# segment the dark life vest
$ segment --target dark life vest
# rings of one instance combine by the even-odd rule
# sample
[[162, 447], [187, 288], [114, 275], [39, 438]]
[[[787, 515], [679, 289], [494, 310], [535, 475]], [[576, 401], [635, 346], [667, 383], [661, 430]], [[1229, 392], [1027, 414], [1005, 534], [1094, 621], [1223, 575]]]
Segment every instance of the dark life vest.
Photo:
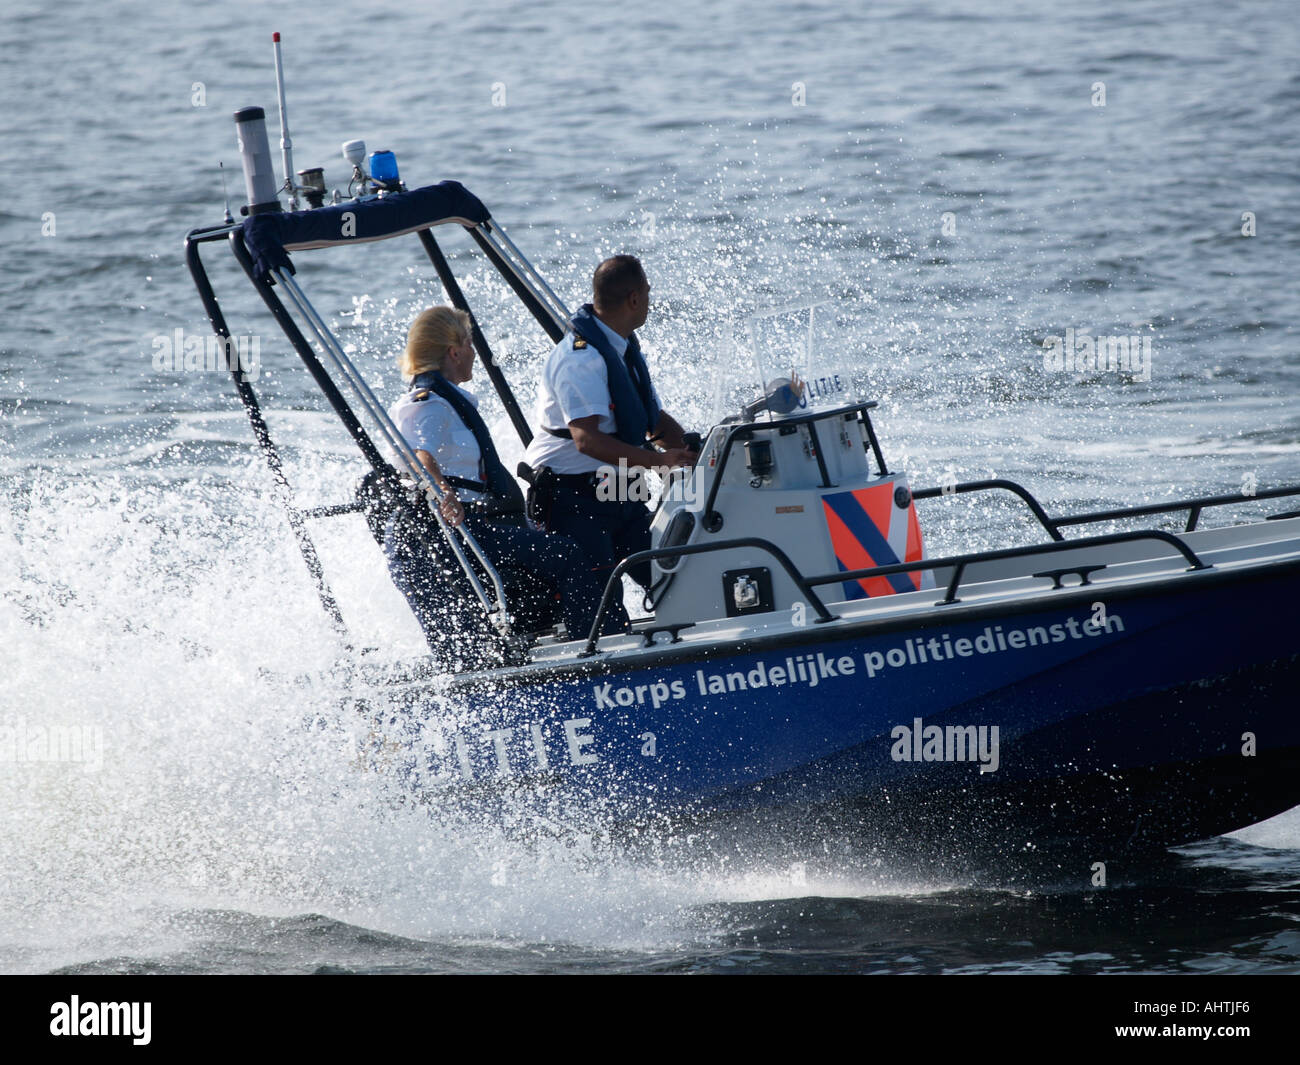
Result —
[[447, 477], [448, 481], [454, 485], [486, 491], [503, 511], [522, 512], [524, 505], [523, 494], [516, 481], [507, 471], [500, 459], [486, 424], [476, 408], [457, 387], [436, 371], [427, 371], [413, 377], [412, 390], [427, 389], [447, 401], [473, 435], [480, 451], [480, 463], [486, 483], [466, 482], [459, 478]]
[[587, 304], [571, 318], [572, 331], [599, 352], [606, 364], [610, 397], [616, 428], [614, 436], [632, 446], [643, 447], [658, 421], [660, 409], [654, 398], [647, 366], [634, 333], [629, 336], [626, 351], [621, 359], [614, 350], [603, 328], [596, 318], [592, 304]]

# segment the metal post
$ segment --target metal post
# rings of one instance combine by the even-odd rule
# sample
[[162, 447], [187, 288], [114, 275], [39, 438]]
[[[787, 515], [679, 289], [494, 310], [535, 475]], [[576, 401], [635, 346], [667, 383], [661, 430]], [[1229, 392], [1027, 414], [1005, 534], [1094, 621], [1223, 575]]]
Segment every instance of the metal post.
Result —
[[[339, 607], [325, 579], [323, 567], [303, 520], [304, 516], [298, 509], [279, 454], [270, 435], [253, 388], [237, 364], [230, 367], [236, 392], [247, 413], [255, 439], [271, 473], [276, 494], [284, 511], [321, 603], [340, 638], [350, 647], [351, 639]], [[185, 245], [187, 262], [214, 331], [228, 345], [232, 343], [230, 332], [201, 261], [195, 234], [191, 234]]]
[[419, 231], [420, 240], [436, 270], [443, 286], [454, 306], [470, 315], [472, 340], [486, 372], [503, 404], [519, 437], [526, 447], [530, 444], [533, 435], [505, 376], [497, 364], [485, 337], [479, 327], [444, 254], [429, 230]]
[[486, 236], [500, 247], [509, 251], [526, 276], [532, 280], [534, 286], [550, 303], [550, 307], [558, 323], [567, 327], [570, 314], [563, 303], [550, 287], [547, 281], [531, 264], [514, 243], [499, 222], [490, 219], [482, 225]]
[[[281, 270], [273, 270], [272, 274], [309, 324], [323, 350], [343, 375], [382, 434], [418, 483], [422, 483], [426, 496], [431, 496], [435, 505], [430, 507], [471, 584], [493, 623], [503, 633], [508, 632], [509, 620], [504, 588], [498, 573], [473, 536], [463, 524], [453, 531], [446, 524], [437, 505], [442, 502], [442, 494], [431, 476], [416, 456], [373, 393], [291, 275]], [[493, 606], [456, 538], [456, 533], [468, 545], [491, 579], [496, 600]]]
[[552, 339], [558, 343], [569, 329], [568, 316], [562, 317], [554, 308], [547, 305], [539, 292], [522, 273], [521, 269], [507, 258], [502, 248], [491, 233], [479, 225], [469, 229], [470, 234], [493, 266], [514, 291], [521, 301]]

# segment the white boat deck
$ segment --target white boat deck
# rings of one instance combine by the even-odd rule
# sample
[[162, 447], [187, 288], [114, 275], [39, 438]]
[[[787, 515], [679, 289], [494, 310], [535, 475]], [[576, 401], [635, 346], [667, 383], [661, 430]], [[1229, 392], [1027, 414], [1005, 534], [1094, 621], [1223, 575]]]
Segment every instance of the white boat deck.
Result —
[[[860, 627], [864, 622], [890, 622], [909, 616], [931, 618], [967, 607], [1017, 602], [1029, 607], [1049, 606], [1054, 599], [1078, 593], [1079, 575], [1066, 575], [1062, 588], [1054, 590], [1049, 579], [1032, 574], [1105, 563], [1105, 568], [1089, 574], [1090, 586], [1103, 602], [1108, 591], [1173, 578], [1192, 580], [1211, 573], [1300, 560], [1300, 518], [1290, 518], [1176, 534], [1210, 569], [1193, 572], [1184, 556], [1171, 544], [1156, 538], [1090, 546], [969, 564], [957, 593], [957, 603], [941, 605], [953, 567], [935, 569], [935, 588], [843, 602], [838, 583], [823, 585], [817, 589], [836, 621], [817, 624], [818, 633], [830, 637], [836, 629]], [[815, 622], [815, 612], [808, 606], [798, 621], [790, 608], [741, 618], [705, 619], [679, 632], [682, 645], [731, 644], [808, 629]], [[661, 651], [671, 640], [669, 632], [659, 631], [652, 650], [640, 634], [602, 637], [598, 647], [601, 658], [634, 659], [640, 654]], [[533, 649], [532, 665], [556, 665], [573, 661], [585, 640], [560, 642], [544, 640]], [[650, 619], [642, 619], [637, 626], [653, 625]]]

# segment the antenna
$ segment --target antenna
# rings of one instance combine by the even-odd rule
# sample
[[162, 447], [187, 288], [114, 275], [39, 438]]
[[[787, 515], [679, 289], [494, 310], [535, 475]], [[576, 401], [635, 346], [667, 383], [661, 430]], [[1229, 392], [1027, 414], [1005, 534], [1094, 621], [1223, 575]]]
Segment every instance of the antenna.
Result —
[[225, 178], [223, 161], [219, 161], [218, 165], [223, 191], [223, 197], [225, 205], [225, 216], [224, 220], [226, 224], [233, 224], [233, 217], [230, 208], [227, 183]]
[[289, 210], [297, 210], [299, 206], [292, 162], [292, 142], [288, 127], [280, 39], [280, 32], [273, 32], [273, 45], [281, 134], [280, 144], [282, 155], [285, 178], [284, 186], [290, 197]]

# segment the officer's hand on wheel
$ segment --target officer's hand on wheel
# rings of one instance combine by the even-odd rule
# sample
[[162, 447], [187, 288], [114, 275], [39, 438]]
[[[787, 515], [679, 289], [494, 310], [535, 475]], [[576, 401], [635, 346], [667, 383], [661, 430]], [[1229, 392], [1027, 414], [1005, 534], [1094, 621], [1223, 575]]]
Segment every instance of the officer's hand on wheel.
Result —
[[663, 451], [659, 456], [660, 463], [667, 467], [692, 467], [698, 457], [698, 453], [684, 448], [673, 448]]

